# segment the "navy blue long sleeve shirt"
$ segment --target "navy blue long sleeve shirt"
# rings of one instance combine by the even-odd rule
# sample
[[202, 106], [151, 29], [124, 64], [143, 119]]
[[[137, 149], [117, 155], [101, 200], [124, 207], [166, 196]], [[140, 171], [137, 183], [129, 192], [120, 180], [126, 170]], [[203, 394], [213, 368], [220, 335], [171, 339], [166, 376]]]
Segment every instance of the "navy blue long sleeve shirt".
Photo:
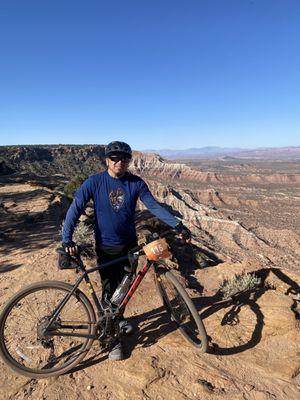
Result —
[[121, 178], [114, 178], [106, 171], [91, 176], [85, 181], [76, 193], [73, 201], [67, 213], [63, 228], [62, 241], [67, 242], [71, 241], [76, 224], [80, 216], [83, 212], [89, 200], [92, 199], [94, 204], [94, 211], [95, 223], [94, 228], [96, 244], [110, 245], [109, 246], [130, 244], [136, 240], [136, 233], [134, 219], [136, 204], [139, 197], [151, 213], [170, 226], [175, 227], [179, 221], [156, 201], [145, 182], [139, 177], [128, 172]]

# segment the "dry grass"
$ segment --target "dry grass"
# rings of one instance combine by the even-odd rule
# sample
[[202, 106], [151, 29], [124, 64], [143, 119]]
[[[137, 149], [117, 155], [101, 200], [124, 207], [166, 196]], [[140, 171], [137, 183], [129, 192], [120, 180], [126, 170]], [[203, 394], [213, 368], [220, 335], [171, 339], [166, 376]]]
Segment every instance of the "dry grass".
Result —
[[[76, 245], [92, 245], [92, 247], [84, 250], [82, 253], [85, 257], [91, 258], [95, 257], [96, 253], [95, 252], [95, 243], [93, 231], [92, 227], [88, 225], [81, 221], [76, 225], [76, 227], [73, 234], [73, 238], [72, 238]], [[60, 233], [62, 233], [64, 221], [62, 222]]]
[[220, 288], [223, 295], [223, 299], [228, 299], [239, 293], [250, 291], [257, 288], [261, 285], [261, 279], [254, 274], [248, 273], [236, 274], [232, 279], [225, 279]]

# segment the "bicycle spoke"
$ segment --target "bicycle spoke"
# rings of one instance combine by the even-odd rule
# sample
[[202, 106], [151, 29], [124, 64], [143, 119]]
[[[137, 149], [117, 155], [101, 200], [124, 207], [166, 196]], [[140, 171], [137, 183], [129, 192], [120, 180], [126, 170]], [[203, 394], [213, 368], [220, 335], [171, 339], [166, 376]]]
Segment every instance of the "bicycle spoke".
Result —
[[[29, 314], [34, 322], [38, 317], [37, 314], [35, 314], [32, 308], [28, 303], [28, 301], [25, 297], [25, 303], [26, 301], [28, 308], [27, 306], [28, 314], [28, 316]], [[33, 313], [34, 315], [31, 314]], [[31, 313], [30, 311], [31, 309]]]

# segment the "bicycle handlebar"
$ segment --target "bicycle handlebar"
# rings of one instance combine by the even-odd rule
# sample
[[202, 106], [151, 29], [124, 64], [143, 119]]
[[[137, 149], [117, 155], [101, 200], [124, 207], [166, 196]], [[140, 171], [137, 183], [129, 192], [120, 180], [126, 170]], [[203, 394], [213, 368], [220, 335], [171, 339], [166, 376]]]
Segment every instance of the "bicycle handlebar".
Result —
[[[162, 233], [154, 232], [148, 235], [146, 239], [146, 243], [144, 243], [131, 249], [128, 253], [128, 257], [133, 256], [135, 252], [137, 257], [138, 256], [145, 254], [143, 250], [142, 250], [145, 245], [151, 243], [151, 242], [167, 236], [171, 234], [177, 234], [176, 230], [174, 228], [163, 231]], [[93, 244], [83, 244], [76, 246], [78, 247], [78, 251], [76, 254], [72, 255], [68, 253], [66, 253], [64, 248], [58, 248], [56, 251], [59, 253], [67, 255], [77, 264], [81, 261], [80, 254], [81, 256], [81, 252], [85, 250], [93, 247]]]
[[[173, 228], [162, 232], [163, 233], [153, 232], [152, 234], [148, 235], [146, 239], [146, 243], [144, 243], [131, 249], [126, 255], [117, 260], [119, 261], [128, 259], [132, 265], [137, 260], [139, 256], [144, 255], [143, 247], [147, 244], [151, 243], [151, 242], [167, 236], [171, 234], [175, 235], [179, 233]], [[78, 252], [73, 255], [66, 253], [64, 248], [59, 248], [55, 250], [63, 256], [70, 257], [66, 262], [66, 266], [62, 265], [58, 267], [61, 269], [75, 268], [77, 272], [79, 272], [78, 267], [84, 267], [80, 256], [82, 251], [89, 248], [93, 248], [93, 244], [84, 244], [78, 246]], [[115, 264], [116, 260], [114, 260], [107, 263], [103, 264], [106, 268], [107, 266]], [[98, 267], [94, 268], [88, 272], [99, 269]]]

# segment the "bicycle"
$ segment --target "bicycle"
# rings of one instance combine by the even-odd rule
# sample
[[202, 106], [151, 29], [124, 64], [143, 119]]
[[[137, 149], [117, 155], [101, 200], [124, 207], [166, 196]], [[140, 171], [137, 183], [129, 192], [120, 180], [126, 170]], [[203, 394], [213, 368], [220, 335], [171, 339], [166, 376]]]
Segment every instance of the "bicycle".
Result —
[[[154, 267], [156, 284], [163, 303], [172, 320], [186, 339], [201, 352], [207, 352], [208, 344], [205, 328], [197, 311], [192, 301], [182, 286], [162, 259], [170, 255], [165, 238], [173, 230], [169, 230], [160, 235], [156, 233], [148, 236], [145, 246], [139, 246], [129, 251], [128, 255], [86, 270], [79, 253], [75, 256], [70, 257], [71, 264], [64, 268], [74, 268], [80, 275], [73, 285], [59, 281], [43, 281], [31, 284], [17, 292], [6, 304], [0, 316], [0, 354], [4, 361], [15, 371], [31, 378], [45, 378], [63, 374], [71, 370], [82, 361], [87, 354], [95, 339], [105, 344], [114, 338], [120, 337], [123, 333], [119, 323], [119, 319], [129, 301], [150, 268]], [[91, 273], [114, 264], [129, 259], [130, 267], [127, 272], [130, 279], [130, 284], [118, 304], [114, 304], [110, 301], [104, 302], [99, 299], [89, 278]], [[78, 288], [83, 279], [88, 286], [94, 305], [86, 295]], [[147, 254], [147, 262], [137, 271], [139, 256]], [[65, 250], [59, 249], [60, 254]], [[82, 246], [81, 251], [87, 247]]]

